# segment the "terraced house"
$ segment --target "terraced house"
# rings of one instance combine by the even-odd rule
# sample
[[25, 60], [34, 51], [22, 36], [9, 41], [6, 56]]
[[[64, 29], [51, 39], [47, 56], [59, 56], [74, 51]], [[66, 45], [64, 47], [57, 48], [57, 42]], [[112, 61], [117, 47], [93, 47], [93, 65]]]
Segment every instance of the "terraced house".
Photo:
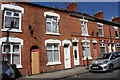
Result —
[[25, 2], [1, 2], [0, 21], [1, 21], [0, 30], [2, 34], [0, 37], [0, 46], [1, 50], [2, 60], [8, 60], [11, 64], [15, 64], [21, 75], [23, 75], [40, 74], [38, 73], [53, 71], [66, 69], [73, 68], [77, 66], [83, 66], [86, 59], [87, 57], [90, 61], [91, 60], [95, 59], [98, 55], [102, 53], [116, 51], [120, 51], [120, 19], [119, 17], [115, 17], [110, 21], [108, 21], [104, 20], [103, 12], [100, 11], [94, 14], [94, 16], [87, 15], [86, 13], [81, 13], [77, 11], [77, 5], [74, 1], [68, 5], [66, 9], [64, 9], [53, 7], [48, 7], [31, 3]]

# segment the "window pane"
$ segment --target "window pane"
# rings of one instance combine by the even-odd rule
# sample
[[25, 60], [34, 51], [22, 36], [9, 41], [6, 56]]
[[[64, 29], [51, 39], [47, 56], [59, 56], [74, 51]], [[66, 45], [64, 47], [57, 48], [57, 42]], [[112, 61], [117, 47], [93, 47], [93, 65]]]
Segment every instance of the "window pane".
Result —
[[103, 33], [102, 29], [99, 29], [100, 35], [103, 35]]
[[19, 13], [14, 13], [14, 16], [18, 16], [19, 18]]
[[57, 22], [53, 22], [53, 28], [52, 26], [53, 30], [52, 28], [53, 32], [53, 33], [57, 33], [58, 32], [57, 29]]
[[118, 31], [115, 31], [115, 32], [116, 37], [120, 37], [118, 35]]
[[56, 50], [54, 52], [54, 62], [59, 62], [59, 52], [60, 51]]
[[13, 54], [12, 57], [12, 64], [20, 64], [20, 55], [18, 54]]
[[3, 52], [10, 52], [10, 45], [4, 45]]
[[6, 12], [6, 15], [11, 16], [12, 13], [10, 12]]
[[47, 44], [47, 50], [52, 50], [52, 44]]
[[47, 32], [51, 32], [52, 31], [51, 28], [51, 22], [46, 22], [46, 28]]
[[48, 62], [52, 62], [53, 61], [52, 54], [52, 50], [47, 50], [47, 60]]
[[101, 53], [105, 53], [105, 47], [101, 47], [100, 50], [101, 48]]
[[19, 29], [19, 18], [14, 18], [15, 22], [16, 22], [15, 25], [16, 28]]
[[46, 21], [51, 21], [53, 19], [49, 16], [47, 16], [46, 19]]
[[7, 17], [6, 15], [5, 20], [5, 28], [10, 28], [11, 27], [12, 17]]
[[13, 45], [13, 52], [19, 52], [19, 45]]

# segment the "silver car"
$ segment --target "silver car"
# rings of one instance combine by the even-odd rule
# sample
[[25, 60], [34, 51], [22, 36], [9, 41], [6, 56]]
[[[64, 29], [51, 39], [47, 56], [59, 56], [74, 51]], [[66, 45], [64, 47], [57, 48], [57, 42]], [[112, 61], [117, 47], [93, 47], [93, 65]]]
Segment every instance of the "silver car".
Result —
[[109, 53], [105, 53], [100, 55], [94, 60], [92, 62], [89, 67], [89, 71], [110, 71], [111, 72], [116, 68], [120, 67], [120, 52], [113, 52]]

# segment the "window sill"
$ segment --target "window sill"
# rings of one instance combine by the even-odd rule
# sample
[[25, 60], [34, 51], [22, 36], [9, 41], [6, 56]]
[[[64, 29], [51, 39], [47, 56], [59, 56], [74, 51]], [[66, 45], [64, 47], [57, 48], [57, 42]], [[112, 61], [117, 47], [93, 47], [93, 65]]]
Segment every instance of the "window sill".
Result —
[[[82, 57], [82, 60], [86, 60], [87, 58], [88, 57], [84, 57], [83, 59]], [[93, 58], [91, 57], [90, 55], [88, 58], [89, 60]]]
[[60, 62], [49, 62], [45, 65], [49, 66], [56, 65], [60, 65], [62, 63]]
[[104, 37], [104, 35], [99, 35], [99, 37]]
[[116, 37], [117, 40], [119, 37]]
[[83, 36], [90, 36], [87, 34], [80, 34]]
[[21, 65], [16, 65], [16, 68], [23, 68], [23, 66]]
[[46, 35], [58, 35], [59, 36], [61, 34], [57, 33], [51, 33], [47, 32]]
[[4, 32], [8, 31], [11, 32], [23, 32], [21, 30], [17, 29], [0, 29]]

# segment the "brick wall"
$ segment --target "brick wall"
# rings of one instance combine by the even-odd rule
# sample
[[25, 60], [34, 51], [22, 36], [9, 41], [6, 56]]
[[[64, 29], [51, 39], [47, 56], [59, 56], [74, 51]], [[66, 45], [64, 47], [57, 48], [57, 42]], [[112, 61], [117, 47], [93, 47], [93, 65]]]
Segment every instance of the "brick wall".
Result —
[[[61, 12], [56, 10], [48, 9], [50, 8], [41, 7], [36, 5], [25, 3], [14, 3], [17, 5], [23, 7], [25, 12], [23, 13], [22, 18], [22, 32], [20, 33], [10, 33], [11, 36], [14, 36], [20, 38], [24, 40], [24, 44], [22, 50], [22, 62], [23, 68], [18, 70], [20, 71], [22, 75], [26, 75], [26, 71], [28, 71], [30, 75], [31, 73], [31, 54], [30, 50], [32, 46], [37, 46], [40, 50], [40, 72], [45, 72], [59, 70], [65, 69], [64, 66], [64, 48], [61, 44], [60, 49], [60, 60], [62, 64], [60, 65], [50, 66], [46, 66], [47, 62], [46, 48], [45, 44], [45, 40], [50, 39], [57, 39], [61, 41], [65, 40], [66, 39], [71, 41], [72, 43], [72, 39], [75, 37], [79, 39], [80, 40], [78, 44], [79, 49], [80, 65], [83, 65], [83, 61], [82, 59], [83, 57], [82, 46], [81, 42], [85, 37], [81, 35], [82, 31], [81, 30], [81, 24], [79, 20], [79, 18], [72, 17], [66, 12]], [[107, 41], [105, 42], [106, 44], [108, 40], [109, 42], [110, 36], [109, 27], [111, 32], [111, 37], [114, 38], [113, 40], [118, 41], [120, 40], [116, 40], [115, 37], [114, 30], [113, 26], [105, 25], [105, 23], [103, 27], [104, 31], [104, 37], [100, 37], [96, 36], [96, 32], [98, 32], [98, 27], [97, 22], [89, 21], [88, 22], [87, 26], [88, 28], [88, 32], [89, 36], [86, 38], [90, 40], [90, 52], [93, 59], [94, 59], [94, 51], [93, 53], [94, 46], [92, 42], [93, 39], [96, 39], [97, 41], [97, 45], [96, 43], [95, 47], [97, 50], [97, 55], [101, 54], [100, 53], [100, 44], [98, 43], [102, 43], [102, 39], [103, 40]], [[48, 11], [56, 13], [60, 15], [59, 27], [60, 35], [55, 36], [53, 35], [46, 35], [46, 23], [44, 15], [44, 12], [48, 12]], [[71, 68], [75, 67], [74, 64], [73, 50], [73, 46], [70, 47], [71, 61]], [[34, 31], [33, 36], [31, 36], [29, 29], [29, 25], [32, 26], [32, 27]], [[2, 32], [2, 37], [4, 37], [6, 36], [6, 32]], [[92, 35], [93, 30], [95, 32], [93, 36]], [[106, 49], [108, 48], [107, 46]], [[103, 20], [103, 17], [102, 18]]]

